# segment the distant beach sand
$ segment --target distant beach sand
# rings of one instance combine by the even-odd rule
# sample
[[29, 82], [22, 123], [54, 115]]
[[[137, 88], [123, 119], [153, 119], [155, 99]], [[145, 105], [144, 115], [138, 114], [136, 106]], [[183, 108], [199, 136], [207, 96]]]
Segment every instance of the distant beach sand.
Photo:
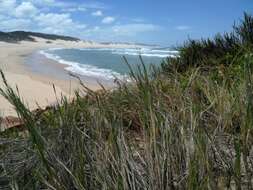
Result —
[[[56, 72], [55, 75], [39, 72], [33, 72], [25, 62], [28, 56], [30, 56], [37, 51], [41, 49], [54, 48], [130, 48], [136, 46], [130, 45], [110, 44], [106, 45], [97, 43], [93, 43], [81, 41], [77, 42], [58, 40], [52, 41], [48, 44], [48, 40], [34, 37], [37, 42], [29, 42], [25, 41], [18, 43], [10, 43], [0, 42], [0, 68], [4, 73], [10, 85], [15, 88], [17, 85], [22, 98], [28, 107], [32, 110], [37, 109], [38, 105], [43, 108], [56, 102], [56, 97], [60, 97], [62, 95], [66, 96], [70, 98], [72, 97], [74, 91], [81, 87], [75, 78], [68, 76], [68, 73], [64, 69], [64, 65], [59, 64], [55, 64], [55, 62], [42, 56], [33, 57], [33, 61], [36, 61], [36, 64], [43, 64]], [[12, 106], [2, 97], [0, 97], [0, 117], [11, 116], [16, 116], [16, 113]], [[92, 90], [98, 90], [100, 87], [96, 81], [89, 80], [87, 77], [83, 82]], [[3, 83], [1, 79], [0, 83], [0, 87], [3, 87]], [[56, 96], [53, 87], [54, 83], [56, 91]], [[65, 77], [60, 77], [61, 73]]]

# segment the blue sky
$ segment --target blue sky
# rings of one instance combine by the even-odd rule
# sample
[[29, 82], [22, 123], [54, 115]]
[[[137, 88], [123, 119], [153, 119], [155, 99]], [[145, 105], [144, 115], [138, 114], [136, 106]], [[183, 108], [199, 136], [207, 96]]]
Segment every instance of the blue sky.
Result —
[[253, 4], [252, 0], [189, 0], [108, 0], [89, 1], [83, 0], [0, 0], [0, 30], [4, 31], [23, 30], [69, 35], [85, 39], [100, 41], [135, 42], [158, 44], [171, 46], [181, 44], [185, 39], [192, 38], [211, 37], [218, 32], [230, 31], [234, 22], [242, 18], [244, 11], [253, 14]]

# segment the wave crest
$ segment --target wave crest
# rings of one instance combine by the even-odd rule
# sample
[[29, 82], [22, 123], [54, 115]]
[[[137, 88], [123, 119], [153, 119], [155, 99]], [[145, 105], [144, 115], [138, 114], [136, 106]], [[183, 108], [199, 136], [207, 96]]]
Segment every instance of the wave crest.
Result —
[[101, 78], [105, 79], [110, 80], [117, 78], [122, 79], [126, 77], [124, 76], [119, 73], [113, 71], [109, 69], [105, 69], [99, 68], [98, 67], [85, 64], [80, 64], [80, 63], [63, 60], [60, 56], [54, 54], [44, 50], [42, 50], [38, 52], [49, 59], [50, 59], [62, 64], [67, 65], [67, 67], [65, 67], [65, 70], [75, 73], [80, 75], [93, 77], [97, 78]]

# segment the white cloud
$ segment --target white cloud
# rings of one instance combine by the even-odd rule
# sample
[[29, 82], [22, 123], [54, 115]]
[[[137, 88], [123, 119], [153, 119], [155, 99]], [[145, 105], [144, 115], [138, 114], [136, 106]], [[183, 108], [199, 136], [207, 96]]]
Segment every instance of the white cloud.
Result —
[[[90, 37], [90, 39], [99, 39], [117, 41], [124, 40], [126, 41], [141, 37], [144, 34], [148, 32], [158, 31], [160, 27], [156, 25], [145, 23], [145, 20], [140, 18], [132, 19], [126, 19], [129, 24], [121, 24], [120, 21], [125, 22], [112, 16], [105, 16], [103, 13], [106, 7], [102, 4], [96, 3], [76, 3], [72, 1], [48, 0], [0, 0], [0, 30], [6, 31], [21, 30], [34, 31], [48, 33], [60, 34], [81, 37], [85, 38]], [[72, 17], [73, 13], [77, 11], [81, 12], [89, 10], [90, 18], [94, 20], [93, 16], [100, 17], [102, 25], [93, 26], [88, 26], [76, 17]], [[181, 26], [177, 29], [186, 29]]]
[[78, 6], [80, 7], [75, 7], [65, 8], [60, 11], [64, 12], [85, 12], [87, 9], [84, 7]]
[[86, 3], [88, 2], [82, 3], [78, 3], [71, 1], [50, 0], [49, 0], [25, 0], [31, 2], [35, 5], [39, 7], [44, 10], [46, 10], [49, 12], [51, 8], [57, 8], [62, 12], [84, 12], [88, 9], [105, 9], [106, 7], [104, 4], [96, 2], [92, 2]]
[[183, 31], [191, 29], [191, 27], [186, 25], [178, 25], [180, 26], [176, 26], [175, 29], [178, 30]]
[[55, 3], [55, 0], [30, 0], [31, 2], [42, 5], [49, 5]]
[[27, 19], [19, 19], [13, 18], [15, 19], [6, 19], [1, 21], [0, 24], [0, 30], [6, 31], [21, 30], [25, 30], [29, 29], [32, 23], [31, 20]]
[[0, 14], [1, 12], [7, 13], [9, 14], [11, 10], [12, 12], [15, 7], [16, 5], [16, 0], [0, 0]]
[[45, 7], [66, 7], [70, 4], [67, 3], [54, 0], [26, 0], [28, 1], [36, 5], [36, 6]]
[[101, 28], [99, 26], [95, 26], [94, 29], [94, 31], [97, 31]]
[[70, 34], [76, 31], [77, 32], [86, 28], [86, 25], [75, 22], [71, 19], [71, 15], [67, 13], [68, 14], [62, 14], [50, 13], [46, 14], [42, 13], [36, 17], [35, 20], [36, 21], [38, 22], [38, 25], [42, 28], [43, 32], [54, 33], [59, 33], [63, 34], [66, 33]]
[[51, 26], [55, 25], [56, 26], [60, 24], [61, 25], [67, 23], [71, 23], [72, 21], [69, 14], [62, 14], [50, 13], [46, 14], [42, 13], [36, 17], [35, 20], [39, 22], [37, 23], [42, 26]]
[[115, 20], [115, 18], [110, 16], [106, 17], [102, 20], [103, 25], [104, 24], [110, 24], [114, 22]]
[[81, 3], [81, 7], [82, 6], [88, 9], [107, 9], [108, 8], [105, 4], [98, 2], [94, 2], [96, 1], [92, 2], [86, 3]]
[[160, 29], [160, 26], [158, 26], [151, 24], [128, 24], [124, 25], [116, 25], [112, 27], [113, 32], [117, 35], [128, 36], [132, 36], [136, 35], [140, 33], [156, 31]]
[[9, 18], [4, 15], [1, 15], [0, 13], [0, 21], [2, 21], [3, 19], [3, 21]]
[[[78, 10], [78, 7], [81, 7], [81, 9], [105, 9], [106, 7], [103, 3], [95, 2], [88, 2], [82, 3], [84, 2], [77, 3], [72, 1], [68, 1], [52, 0], [27, 0], [25, 1], [29, 1], [36, 5], [43, 7], [56, 7], [66, 9], [76, 8], [74, 9]], [[81, 11], [80, 8], [79, 11]]]
[[[49, 33], [63, 34], [76, 36], [80, 36], [81, 32], [86, 29], [86, 25], [78, 21], [74, 21], [71, 17], [71, 13], [65, 13], [61, 14], [53, 12], [52, 8], [48, 8], [47, 4], [50, 5], [56, 3], [56, 0], [24, 0], [26, 1], [20, 0], [0, 0], [0, 30], [6, 31], [17, 30], [28, 30]], [[84, 11], [87, 9], [80, 5], [81, 6], [69, 7], [65, 7], [73, 10], [74, 11]], [[71, 5], [73, 4], [62, 4], [58, 1], [56, 6], [62, 6], [60, 10], [66, 8], [63, 6]]]
[[0, 30], [4, 31], [23, 30], [27, 30], [31, 29], [32, 24], [32, 20], [28, 17], [35, 15], [33, 14], [38, 10], [29, 2], [17, 3], [21, 1], [11, 0], [0, 0]]
[[28, 2], [23, 2], [18, 6], [16, 7], [15, 12], [16, 13], [14, 13], [16, 17], [31, 17], [35, 15], [38, 11], [38, 10], [32, 3]]
[[102, 16], [103, 15], [102, 11], [99, 10], [94, 12], [93, 11], [92, 16]]
[[79, 7], [76, 8], [76, 11], [80, 11], [85, 12], [87, 9], [84, 7], [79, 6]]
[[123, 25], [117, 24], [118, 25], [108, 26], [104, 25], [99, 27], [88, 28], [82, 32], [82, 37], [87, 38], [89, 38], [101, 41], [135, 41], [135, 40], [149, 32], [154, 32], [158, 31], [162, 29], [160, 26], [146, 23], [147, 24], [130, 23], [132, 24], [121, 24]]

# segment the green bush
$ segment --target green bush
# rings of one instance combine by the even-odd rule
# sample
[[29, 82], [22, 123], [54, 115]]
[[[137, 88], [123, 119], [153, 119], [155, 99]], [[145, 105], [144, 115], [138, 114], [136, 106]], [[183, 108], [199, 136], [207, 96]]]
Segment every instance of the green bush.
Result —
[[214, 68], [218, 68], [217, 66], [224, 65], [222, 66], [227, 67], [237, 62], [236, 59], [240, 58], [244, 53], [252, 52], [253, 48], [253, 17], [245, 12], [244, 18], [238, 25], [233, 26], [233, 32], [229, 33], [222, 34], [217, 34], [213, 39], [189, 40], [182, 46], [178, 48], [179, 52], [179, 57], [167, 59], [162, 65], [163, 70], [167, 72], [171, 70], [170, 68], [171, 66], [176, 67], [178, 72], [183, 72], [187, 71], [189, 67], [203, 67], [204, 70], [209, 70], [213, 71]]

